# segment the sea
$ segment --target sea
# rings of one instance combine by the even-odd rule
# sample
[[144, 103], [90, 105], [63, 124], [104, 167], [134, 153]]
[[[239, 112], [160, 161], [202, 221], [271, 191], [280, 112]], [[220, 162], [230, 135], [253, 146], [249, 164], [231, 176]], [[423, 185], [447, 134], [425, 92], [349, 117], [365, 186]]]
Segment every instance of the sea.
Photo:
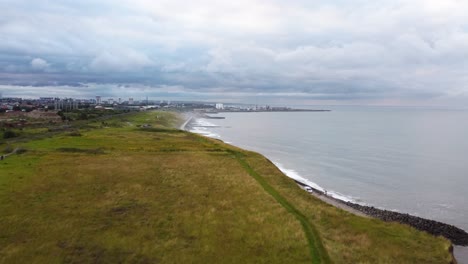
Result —
[[[328, 112], [254, 112], [244, 113], [226, 112], [210, 115], [226, 118], [220, 119], [194, 118], [189, 126], [192, 132], [219, 139], [227, 143], [263, 154], [287, 175], [328, 193], [338, 199], [414, 215], [454, 225], [468, 231], [468, 110], [454, 109], [387, 107], [350, 107], [322, 106], [314, 108], [332, 110]], [[468, 248], [456, 247], [455, 253], [459, 263], [468, 263]]]

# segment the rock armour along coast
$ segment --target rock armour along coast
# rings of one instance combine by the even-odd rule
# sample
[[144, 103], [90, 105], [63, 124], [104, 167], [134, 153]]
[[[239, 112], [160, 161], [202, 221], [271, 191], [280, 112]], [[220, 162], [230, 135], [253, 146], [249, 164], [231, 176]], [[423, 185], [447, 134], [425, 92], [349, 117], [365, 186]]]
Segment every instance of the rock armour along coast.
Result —
[[461, 229], [452, 225], [447, 224], [440, 222], [411, 215], [387, 210], [379, 209], [374, 207], [361, 205], [349, 202], [343, 202], [348, 206], [364, 213], [367, 215], [389, 222], [397, 222], [409, 225], [419, 230], [424, 231], [436, 236], [444, 236], [456, 245], [464, 246], [468, 246], [468, 233]]
[[310, 186], [299, 181], [295, 180], [297, 184], [303, 187], [308, 187], [313, 190], [312, 194], [319, 196], [325, 196], [329, 199], [333, 200], [346, 206], [363, 213], [368, 216], [380, 219], [389, 222], [396, 222], [409, 225], [419, 230], [424, 231], [436, 236], [442, 236], [450, 240], [454, 244], [460, 246], [468, 246], [468, 233], [465, 231], [455, 226], [436, 221], [398, 212], [381, 209], [370, 206], [365, 206], [350, 202], [346, 202], [332, 197]]

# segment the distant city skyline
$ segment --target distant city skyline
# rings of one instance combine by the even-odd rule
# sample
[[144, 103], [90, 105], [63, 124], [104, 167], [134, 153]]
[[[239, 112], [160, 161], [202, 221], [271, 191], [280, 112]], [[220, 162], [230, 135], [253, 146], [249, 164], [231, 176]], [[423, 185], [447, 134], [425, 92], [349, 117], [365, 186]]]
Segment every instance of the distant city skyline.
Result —
[[216, 1], [204, 0], [192, 2], [177, 0], [129, 0], [78, 1], [56, 0], [46, 1], [0, 0], [0, 92], [4, 96], [33, 97], [46, 96], [91, 98], [97, 95], [116, 98], [158, 98], [168, 100], [190, 100], [235, 103], [290, 105], [386, 105], [468, 106], [468, 2], [453, 0], [405, 0], [311, 1], [299, 0], [287, 1], [265, 0]]

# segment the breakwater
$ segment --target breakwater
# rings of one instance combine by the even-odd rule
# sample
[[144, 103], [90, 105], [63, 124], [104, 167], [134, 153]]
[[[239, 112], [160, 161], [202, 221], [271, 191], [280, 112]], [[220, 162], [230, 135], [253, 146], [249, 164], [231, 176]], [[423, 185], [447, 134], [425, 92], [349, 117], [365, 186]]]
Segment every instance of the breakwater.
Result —
[[465, 231], [455, 226], [440, 222], [415, 216], [409, 214], [386, 210], [377, 208], [370, 206], [366, 206], [357, 204], [350, 202], [342, 202], [350, 207], [362, 212], [367, 215], [389, 222], [396, 222], [409, 225], [419, 230], [424, 231], [436, 236], [442, 236], [450, 240], [453, 244], [463, 246], [468, 246], [468, 233]]
[[450, 240], [454, 244], [460, 246], [468, 246], [468, 233], [462, 229], [455, 226], [433, 220], [423, 218], [404, 213], [397, 212], [378, 208], [371, 206], [360, 205], [352, 202], [339, 200], [325, 193], [302, 182], [295, 180], [296, 183], [303, 188], [308, 187], [312, 195], [319, 196], [326, 196], [327, 199], [335, 201], [355, 210], [363, 213], [368, 216], [380, 219], [387, 222], [396, 222], [414, 227], [419, 230], [424, 231], [436, 236], [442, 236]]

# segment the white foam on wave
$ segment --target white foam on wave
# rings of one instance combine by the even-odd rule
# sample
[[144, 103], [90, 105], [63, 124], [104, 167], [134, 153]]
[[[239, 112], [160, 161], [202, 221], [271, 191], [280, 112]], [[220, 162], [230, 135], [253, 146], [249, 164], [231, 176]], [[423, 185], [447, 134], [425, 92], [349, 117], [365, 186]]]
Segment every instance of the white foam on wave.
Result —
[[209, 130], [209, 128], [218, 127], [220, 127], [207, 121], [203, 119], [196, 119], [191, 123], [191, 127], [190, 132], [191, 132], [202, 135], [207, 137], [214, 138], [220, 138], [221, 136]]
[[209, 131], [209, 130], [203, 127], [195, 127], [190, 130], [190, 132], [191, 132], [205, 136], [212, 138], [220, 138], [220, 135], [217, 134]]
[[219, 127], [219, 126], [214, 124], [210, 122], [205, 119], [199, 118], [197, 118], [192, 124], [192, 126], [196, 126], [209, 127]]
[[334, 191], [327, 190], [315, 183], [299, 175], [299, 173], [294, 170], [283, 167], [283, 165], [277, 162], [273, 162], [285, 175], [295, 180], [311, 187], [322, 192], [326, 192], [327, 194], [328, 195], [336, 199], [341, 200], [347, 202], [351, 202], [355, 203], [354, 199]]
[[[327, 194], [332, 197], [339, 200], [346, 202], [358, 203], [353, 199], [340, 193], [333, 191], [327, 191]], [[361, 204], [360, 202], [359, 204]]]

